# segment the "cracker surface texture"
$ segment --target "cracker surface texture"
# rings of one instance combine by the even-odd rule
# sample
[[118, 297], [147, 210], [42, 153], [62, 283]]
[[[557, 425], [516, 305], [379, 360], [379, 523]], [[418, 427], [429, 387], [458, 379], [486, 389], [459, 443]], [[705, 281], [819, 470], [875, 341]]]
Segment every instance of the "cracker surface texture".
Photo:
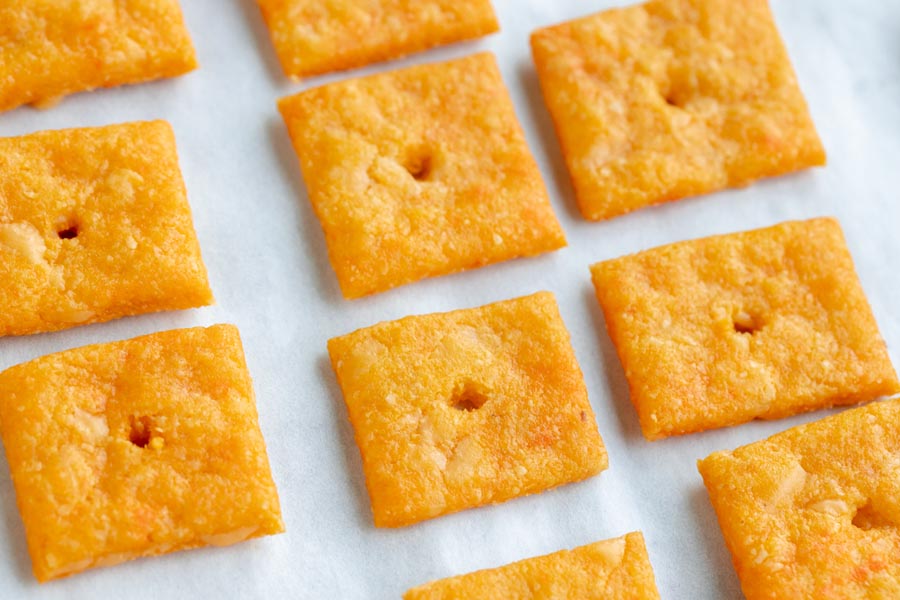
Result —
[[429, 277], [447, 274], [517, 257], [536, 255], [565, 246], [565, 237], [552, 209], [536, 163], [530, 153], [493, 56], [485, 53], [444, 63], [428, 64], [316, 88], [282, 100], [279, 105], [297, 152], [311, 202], [325, 232], [330, 258], [345, 298], [356, 298]]
[[900, 448], [900, 401], [878, 402], [787, 431], [730, 452], [718, 452], [699, 462], [699, 466], [747, 600], [786, 598], [829, 600], [884, 600], [900, 597]]
[[499, 27], [490, 0], [257, 0], [269, 29], [274, 46], [284, 72], [288, 77], [297, 78], [363, 66], [375, 62], [391, 59], [437, 46], [484, 36], [498, 31]]
[[436, 581], [410, 590], [403, 596], [404, 600], [467, 600], [476, 598], [514, 600], [566, 600], [576, 598], [580, 600], [658, 600], [659, 596], [642, 534], [635, 531], [624, 536], [521, 561], [497, 568], [484, 570]]
[[237, 329], [229, 325], [169, 331], [120, 342], [89, 346], [43, 357], [0, 373], [0, 429], [25, 530], [35, 576], [42, 582], [99, 566], [107, 566], [135, 558], [208, 545], [220, 546], [283, 531], [279, 503], [258, 421], [253, 391]]
[[531, 38], [532, 52], [546, 103], [553, 119], [581, 211], [588, 220], [606, 219], [650, 205], [746, 184], [754, 180], [824, 164], [826, 157], [766, 0], [655, 0], [642, 5], [600, 13], [536, 31]]
[[195, 53], [177, 0], [114, 0], [44, 1], [0, 0], [0, 82], [0, 112], [25, 104], [51, 106], [62, 97], [72, 93], [181, 75], [197, 68]]
[[167, 122], [155, 121], [91, 128], [41, 132], [20, 137], [0, 138], [0, 307], [0, 336], [43, 332], [143, 313], [203, 306], [213, 302], [178, 163], [173, 132]]
[[589, 477], [607, 468], [607, 458], [587, 395], [585, 384], [552, 293], [545, 292], [472, 309], [413, 317], [379, 324], [329, 341], [328, 350], [346, 403], [361, 455], [376, 527], [396, 527], [472, 507], [499, 502]]
[[821, 408], [858, 403], [900, 391], [900, 384], [857, 276], [838, 222], [831, 218], [783, 223], [769, 228], [678, 243], [597, 264], [591, 268], [597, 296], [605, 315], [607, 328], [621, 360], [644, 435], [650, 440], [742, 423], [757, 418], [774, 419]]

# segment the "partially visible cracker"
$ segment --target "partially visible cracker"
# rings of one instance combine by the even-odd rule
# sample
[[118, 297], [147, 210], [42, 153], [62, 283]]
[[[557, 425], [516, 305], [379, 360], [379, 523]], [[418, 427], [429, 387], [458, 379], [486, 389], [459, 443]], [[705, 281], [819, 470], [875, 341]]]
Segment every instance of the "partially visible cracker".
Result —
[[36, 577], [41, 582], [70, 575], [89, 568], [116, 564], [130, 559], [208, 545], [220, 546], [283, 531], [278, 498], [259, 425], [252, 387], [237, 329], [229, 325], [162, 332], [121, 342], [94, 345], [46, 356], [0, 373], [0, 428]]
[[149, 312], [210, 305], [212, 298], [177, 159], [174, 136], [169, 123], [154, 121], [91, 128], [41, 132], [20, 137], [0, 138], [0, 307], [0, 336], [43, 332]]
[[777, 434], [771, 438], [728, 452], [717, 452], [698, 463], [747, 600], [802, 598], [829, 600], [855, 600], [900, 598], [900, 400], [875, 403]]
[[500, 502], [592, 476], [607, 467], [607, 456], [599, 435], [582, 376], [552, 293], [545, 292], [478, 308], [411, 317], [366, 328], [329, 341], [328, 348], [360, 450], [376, 527], [397, 527], [471, 507]]
[[411, 589], [404, 594], [404, 600], [461, 600], [478, 598], [513, 600], [541, 599], [548, 600], [658, 600], [659, 596], [642, 534], [635, 531], [624, 536], [521, 561], [497, 568], [484, 570], [436, 581]]
[[484, 36], [498, 31], [499, 25], [489, 0], [303, 0], [257, 0], [267, 24], [279, 59], [286, 75], [295, 78], [354, 68], [424, 50], [432, 47]]
[[546, 103], [552, 116], [583, 216], [592, 220], [607, 219], [649, 205], [747, 184], [759, 178], [779, 175], [825, 163], [825, 154], [766, 0], [654, 0], [646, 4], [603, 12], [534, 32], [530, 43]]
[[551, 207], [540, 173], [528, 147], [493, 55], [484, 53], [444, 63], [428, 64], [319, 87], [282, 100], [278, 103], [297, 153], [312, 204], [324, 230], [330, 258], [345, 298], [356, 298], [422, 279], [558, 249], [565, 245], [565, 237]]
[[769, 228], [678, 243], [594, 265], [591, 269], [598, 299], [606, 317], [607, 328], [623, 364], [644, 435], [650, 440], [741, 423], [757, 418], [774, 419], [810, 410], [862, 402], [900, 391], [900, 384], [857, 276], [838, 222], [824, 218], [780, 224]]
[[95, 0], [71, 2], [40, 2], [16, 0], [0, 0], [0, 92], [0, 112], [25, 104], [50, 106], [62, 97], [72, 93], [181, 75], [197, 68], [195, 53], [177, 0]]

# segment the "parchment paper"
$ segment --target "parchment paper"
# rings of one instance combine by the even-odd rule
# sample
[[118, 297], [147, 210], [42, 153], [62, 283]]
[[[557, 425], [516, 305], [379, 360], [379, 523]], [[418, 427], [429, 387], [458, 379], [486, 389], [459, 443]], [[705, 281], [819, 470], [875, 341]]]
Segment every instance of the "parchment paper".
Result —
[[[22, 109], [0, 115], [0, 135], [155, 118], [173, 123], [200, 242], [218, 304], [201, 310], [143, 316], [38, 336], [0, 339], [0, 369], [58, 350], [178, 327], [230, 322], [240, 326], [288, 533], [226, 548], [202, 549], [100, 569], [40, 587], [33, 578], [5, 458], [0, 458], [0, 598], [215, 598], [398, 599], [405, 590], [420, 583], [640, 530], [644, 531], [662, 598], [692, 600], [741, 598], [740, 588], [694, 462], [710, 452], [745, 444], [797, 424], [826, 416], [824, 412], [649, 443], [641, 437], [622, 373], [594, 299], [587, 266], [593, 262], [669, 242], [769, 225], [785, 220], [833, 214], [841, 220], [864, 287], [895, 362], [900, 358], [900, 284], [897, 277], [900, 173], [900, 3], [895, 0], [773, 0], [773, 8], [830, 159], [828, 167], [640, 212], [599, 224], [581, 219], [531, 62], [527, 36], [535, 28], [612, 6], [609, 0], [495, 0], [503, 32], [482, 40], [441, 49], [355, 71], [356, 75], [465, 55], [484, 48], [495, 52], [570, 245], [559, 252], [418, 283], [353, 303], [342, 299], [285, 130], [274, 104], [280, 96], [349, 76], [341, 73], [291, 84], [282, 75], [254, 0], [181, 0], [202, 66], [198, 71], [178, 79], [73, 96], [49, 111]], [[358, 454], [326, 352], [326, 339], [382, 320], [483, 304], [544, 289], [557, 294], [610, 457], [610, 470], [587, 481], [493, 507], [470, 510], [399, 530], [374, 529]]]

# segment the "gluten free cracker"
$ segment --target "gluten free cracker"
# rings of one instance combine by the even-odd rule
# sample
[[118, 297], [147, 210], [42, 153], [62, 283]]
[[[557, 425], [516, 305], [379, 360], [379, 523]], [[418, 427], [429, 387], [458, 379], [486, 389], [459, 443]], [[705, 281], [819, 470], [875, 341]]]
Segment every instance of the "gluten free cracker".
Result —
[[121, 0], [43, 1], [0, 0], [0, 92], [0, 112], [25, 104], [50, 106], [64, 96], [72, 93], [181, 75], [197, 67], [195, 53], [177, 0]]
[[135, 558], [208, 545], [224, 545], [283, 531], [279, 503], [258, 421], [253, 391], [237, 329], [227, 324], [212, 327], [168, 331], [120, 342], [94, 345], [46, 356], [12, 368], [0, 374], [0, 432], [9, 462], [35, 575], [40, 582], [70, 575], [91, 567], [107, 566]]
[[278, 103], [296, 150], [312, 205], [324, 230], [331, 262], [345, 297], [356, 298], [426, 278], [460, 271], [517, 257], [536, 255], [565, 246], [565, 237], [551, 207], [540, 173], [528, 147], [492, 54], [484, 53], [444, 63], [429, 64], [322, 86], [282, 100]]
[[531, 46], [545, 100], [552, 116], [581, 211], [586, 218], [600, 221], [650, 205], [746, 184], [754, 180], [825, 164], [825, 154], [766, 0], [654, 0], [645, 4], [602, 12], [533, 32]]
[[775, 419], [805, 411], [863, 402], [900, 391], [900, 385], [858, 278], [837, 220], [821, 218], [807, 221], [789, 222], [762, 229], [683, 242], [596, 264], [591, 269], [597, 297], [603, 309], [609, 334], [622, 362], [644, 435], [650, 440], [737, 424], [757, 418]]
[[824, 600], [856, 600], [900, 598], [900, 400], [875, 403], [786, 431], [765, 440], [727, 452], [717, 452], [698, 463], [747, 600], [778, 598], [812, 598]]
[[378, 324], [329, 341], [327, 348], [345, 400], [360, 451], [376, 527], [396, 527], [472, 507], [504, 501], [593, 476], [607, 467], [607, 458], [587, 396], [585, 385], [552, 293], [544, 292], [477, 308], [407, 318]]
[[432, 582], [410, 590], [403, 596], [404, 600], [461, 600], [477, 598], [515, 600], [565, 600], [575, 598], [582, 600], [658, 600], [659, 596], [642, 533], [634, 532], [624, 536], [521, 561], [497, 568], [484, 570]]
[[499, 26], [489, 0], [303, 0], [258, 0], [284, 73], [289, 77], [296, 78], [363, 66], [371, 63], [391, 59], [437, 46], [484, 36], [498, 31]]
[[194, 228], [177, 157], [173, 132], [167, 122], [153, 121], [90, 128], [40, 132], [20, 137], [0, 138], [0, 307], [0, 336], [44, 332], [136, 314], [201, 306], [213, 301]]

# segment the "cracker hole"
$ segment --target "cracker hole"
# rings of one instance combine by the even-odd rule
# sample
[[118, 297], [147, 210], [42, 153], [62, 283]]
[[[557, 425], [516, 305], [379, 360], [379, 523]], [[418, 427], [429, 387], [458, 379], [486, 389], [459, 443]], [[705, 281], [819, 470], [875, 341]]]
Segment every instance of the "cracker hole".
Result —
[[477, 385], [471, 382], [467, 382], [455, 388], [451, 400], [451, 405], [456, 409], [468, 412], [472, 412], [481, 408], [488, 401], [488, 397], [482, 389]]
[[58, 238], [65, 240], [74, 239], [78, 237], [79, 233], [79, 227], [76, 225], [71, 225], [57, 231]]
[[670, 92], [662, 96], [664, 100], [669, 106], [677, 108], [683, 108], [684, 103], [676, 94], [675, 92]]
[[856, 527], [863, 530], [879, 529], [893, 526], [893, 523], [884, 517], [872, 507], [871, 502], [869, 502], [858, 508], [852, 519], [852, 524]]
[[150, 444], [152, 437], [152, 424], [150, 418], [145, 416], [140, 417], [130, 416], [130, 422], [129, 441], [134, 445], [140, 448], [145, 448]]
[[412, 177], [418, 181], [424, 181], [428, 179], [432, 171], [432, 158], [426, 154], [418, 154], [407, 160], [405, 167]]
[[745, 311], [741, 311], [733, 316], [733, 326], [736, 333], [752, 335], [756, 333], [762, 328], [763, 324], [762, 319], [757, 315]]

